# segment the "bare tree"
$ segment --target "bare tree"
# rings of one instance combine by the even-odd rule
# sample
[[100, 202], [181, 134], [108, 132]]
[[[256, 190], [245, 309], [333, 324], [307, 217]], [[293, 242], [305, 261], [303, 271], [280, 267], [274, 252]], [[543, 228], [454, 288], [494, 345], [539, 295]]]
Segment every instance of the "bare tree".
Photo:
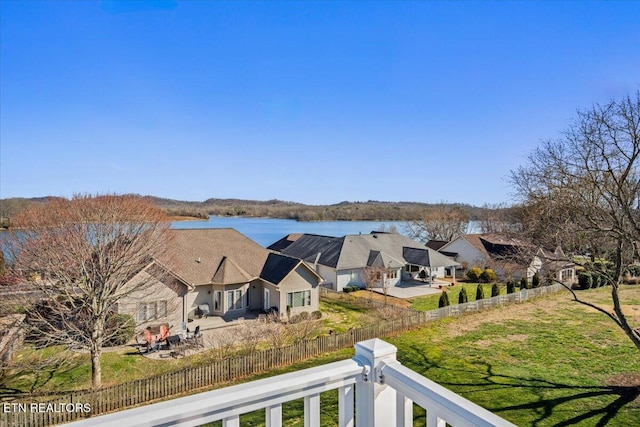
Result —
[[424, 211], [420, 220], [409, 222], [406, 227], [406, 234], [414, 239], [425, 243], [430, 240], [439, 240], [448, 241], [457, 235], [466, 233], [468, 229], [470, 220], [469, 216], [464, 210], [457, 206], [452, 206], [442, 203], [431, 207]]
[[[588, 252], [593, 256], [595, 250], [613, 264], [611, 269], [599, 272], [606, 275], [607, 283], [611, 286], [612, 312], [583, 300], [574, 292], [574, 299], [599, 311], [610, 317], [640, 350], [640, 335], [629, 324], [621, 307], [619, 291], [622, 275], [634, 259], [640, 235], [640, 92], [603, 105], [597, 104], [589, 110], [578, 112], [576, 119], [559, 139], [545, 142], [529, 155], [529, 163], [512, 172], [511, 179], [523, 203], [525, 232], [535, 241], [543, 240], [547, 247], [552, 243], [561, 244], [568, 253], [584, 255]], [[595, 268], [592, 264], [586, 263], [585, 268]]]
[[372, 288], [381, 287], [384, 281], [384, 277], [385, 269], [379, 266], [370, 266], [363, 269], [362, 277], [367, 290], [371, 293], [374, 289]]
[[32, 327], [33, 335], [45, 345], [60, 344], [89, 349], [91, 355], [92, 385], [99, 388], [102, 383], [100, 360], [103, 346], [117, 330], [109, 329], [110, 317], [117, 312], [118, 303], [133, 292], [139, 291], [157, 279], [157, 271], [142, 275], [138, 274], [153, 265], [153, 259], [164, 259], [169, 238], [169, 223], [163, 213], [148, 200], [137, 196], [106, 195], [94, 196], [85, 195], [70, 199], [56, 198], [43, 205], [34, 205], [14, 218], [15, 227], [12, 238], [6, 242], [12, 260], [10, 268], [22, 278], [30, 277], [41, 299], [37, 307], [28, 311], [27, 323]]

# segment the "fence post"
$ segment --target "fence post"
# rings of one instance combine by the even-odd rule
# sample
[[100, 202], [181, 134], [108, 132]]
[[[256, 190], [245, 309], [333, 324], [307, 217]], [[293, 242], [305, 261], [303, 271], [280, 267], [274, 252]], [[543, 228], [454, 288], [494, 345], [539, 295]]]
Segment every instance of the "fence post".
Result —
[[394, 425], [396, 418], [396, 391], [392, 388], [385, 385], [384, 380], [380, 373], [381, 367], [381, 362], [390, 362], [396, 360], [397, 348], [394, 346], [379, 339], [375, 338], [367, 341], [360, 342], [355, 345], [355, 359], [364, 367], [364, 376], [363, 381], [356, 384], [356, 427], [383, 427]]

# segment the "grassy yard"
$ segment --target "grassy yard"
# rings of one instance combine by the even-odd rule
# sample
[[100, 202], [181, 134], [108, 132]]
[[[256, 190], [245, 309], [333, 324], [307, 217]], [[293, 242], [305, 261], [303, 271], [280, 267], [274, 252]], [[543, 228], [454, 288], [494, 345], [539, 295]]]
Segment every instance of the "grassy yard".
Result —
[[[445, 288], [448, 293], [449, 300], [452, 305], [457, 304], [462, 287], [467, 291], [468, 301], [475, 301], [478, 283], [459, 283], [453, 286]], [[411, 303], [410, 308], [420, 311], [425, 311], [437, 309], [439, 300], [441, 293], [420, 297], [413, 298], [409, 300]], [[491, 295], [492, 284], [482, 284], [485, 298], [489, 298]], [[503, 284], [499, 285], [501, 294], [506, 294], [506, 285]]]
[[[619, 329], [602, 315], [571, 301], [568, 293], [562, 292], [525, 303], [438, 322], [424, 328], [387, 340], [398, 347], [398, 356], [402, 363], [520, 426], [630, 426], [640, 424], [640, 354]], [[337, 398], [334, 392], [322, 394], [321, 425], [336, 426]], [[302, 425], [302, 401], [286, 404], [284, 425]], [[635, 306], [640, 296], [640, 287], [623, 289], [625, 306]], [[592, 301], [605, 300], [610, 289], [602, 288], [583, 292], [581, 296]], [[263, 411], [242, 416], [243, 425], [264, 426]], [[425, 412], [415, 406], [414, 413], [414, 426], [425, 426]], [[640, 316], [633, 318], [634, 325], [640, 325]], [[335, 359], [330, 356], [324, 359], [325, 363]], [[298, 369], [293, 367], [277, 373]]]
[[[579, 426], [637, 426], [640, 419], [640, 353], [614, 324], [603, 315], [592, 309], [573, 303], [567, 291], [521, 303], [433, 323], [425, 327], [388, 340], [398, 347], [398, 357], [403, 364], [520, 426], [574, 425]], [[105, 378], [135, 376], [144, 376], [174, 369], [186, 359], [175, 361], [154, 361], [135, 355], [104, 354]], [[621, 289], [623, 306], [634, 326], [640, 326], [640, 286], [628, 286]], [[348, 349], [260, 376], [255, 379], [292, 371], [350, 357], [354, 350]], [[336, 426], [337, 401], [336, 391], [322, 394], [322, 426]], [[351, 311], [344, 302], [324, 306], [323, 310], [350, 324], [360, 321], [360, 316], [367, 316], [360, 309]], [[302, 425], [303, 401], [295, 401], [284, 405], [284, 426]], [[49, 380], [60, 387], [75, 376], [88, 375], [87, 361], [66, 369], [63, 377]], [[600, 288], [594, 290], [580, 291], [579, 296], [603, 305], [608, 301], [610, 288]], [[242, 416], [242, 425], [255, 426], [265, 425], [263, 411]], [[425, 414], [417, 407], [414, 412], [416, 425], [425, 425]], [[80, 359], [86, 355], [75, 355]]]
[[[33, 391], [44, 392], [89, 388], [91, 383], [90, 359], [88, 353], [80, 353], [67, 350], [63, 347], [54, 347], [43, 350], [24, 349], [15, 356], [14, 361], [24, 367], [23, 372], [11, 371], [4, 379], [0, 378], [0, 394], [3, 388], [19, 390], [25, 392]], [[102, 356], [102, 366], [103, 384], [107, 386], [161, 374], [208, 362], [209, 355], [205, 354], [194, 355], [187, 358], [155, 360], [141, 356], [136, 348], [128, 347], [122, 350], [114, 352], [105, 351]], [[315, 332], [327, 335], [330, 329], [337, 333], [345, 332], [349, 329], [378, 321], [374, 314], [365, 308], [355, 307], [344, 301], [322, 301], [319, 306], [324, 316], [320, 328]], [[31, 369], [41, 366], [43, 360], [55, 355], [57, 359], [43, 369]]]

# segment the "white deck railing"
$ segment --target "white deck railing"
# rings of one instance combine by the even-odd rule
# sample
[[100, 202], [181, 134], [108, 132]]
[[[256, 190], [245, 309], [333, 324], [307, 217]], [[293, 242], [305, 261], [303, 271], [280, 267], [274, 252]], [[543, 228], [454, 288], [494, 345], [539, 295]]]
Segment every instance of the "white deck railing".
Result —
[[304, 427], [320, 427], [320, 393], [338, 388], [338, 425], [342, 427], [385, 427], [392, 426], [407, 427], [413, 425], [413, 402], [427, 410], [427, 427], [444, 427], [446, 423], [453, 426], [514, 426], [509, 422], [401, 365], [396, 359], [396, 347], [378, 339], [356, 343], [356, 356], [352, 359], [185, 397], [79, 421], [67, 425], [77, 427], [90, 427], [196, 426], [222, 419], [223, 427], [240, 427], [240, 415], [264, 408], [266, 427], [282, 427], [282, 404], [292, 400], [304, 398]]

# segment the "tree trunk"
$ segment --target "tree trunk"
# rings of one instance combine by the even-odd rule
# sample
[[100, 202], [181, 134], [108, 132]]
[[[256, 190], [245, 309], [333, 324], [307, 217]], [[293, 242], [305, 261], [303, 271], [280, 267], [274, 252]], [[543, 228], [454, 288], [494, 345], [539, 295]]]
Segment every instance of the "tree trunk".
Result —
[[634, 331], [628, 323], [624, 314], [621, 307], [619, 299], [618, 290], [618, 284], [613, 283], [612, 286], [612, 298], [614, 307], [614, 311], [618, 320], [619, 325], [634, 344], [640, 351], [640, 336], [636, 333]]
[[93, 388], [101, 388], [102, 384], [101, 373], [101, 355], [103, 343], [104, 320], [100, 318], [96, 320], [92, 334], [91, 351], [92, 385]]

